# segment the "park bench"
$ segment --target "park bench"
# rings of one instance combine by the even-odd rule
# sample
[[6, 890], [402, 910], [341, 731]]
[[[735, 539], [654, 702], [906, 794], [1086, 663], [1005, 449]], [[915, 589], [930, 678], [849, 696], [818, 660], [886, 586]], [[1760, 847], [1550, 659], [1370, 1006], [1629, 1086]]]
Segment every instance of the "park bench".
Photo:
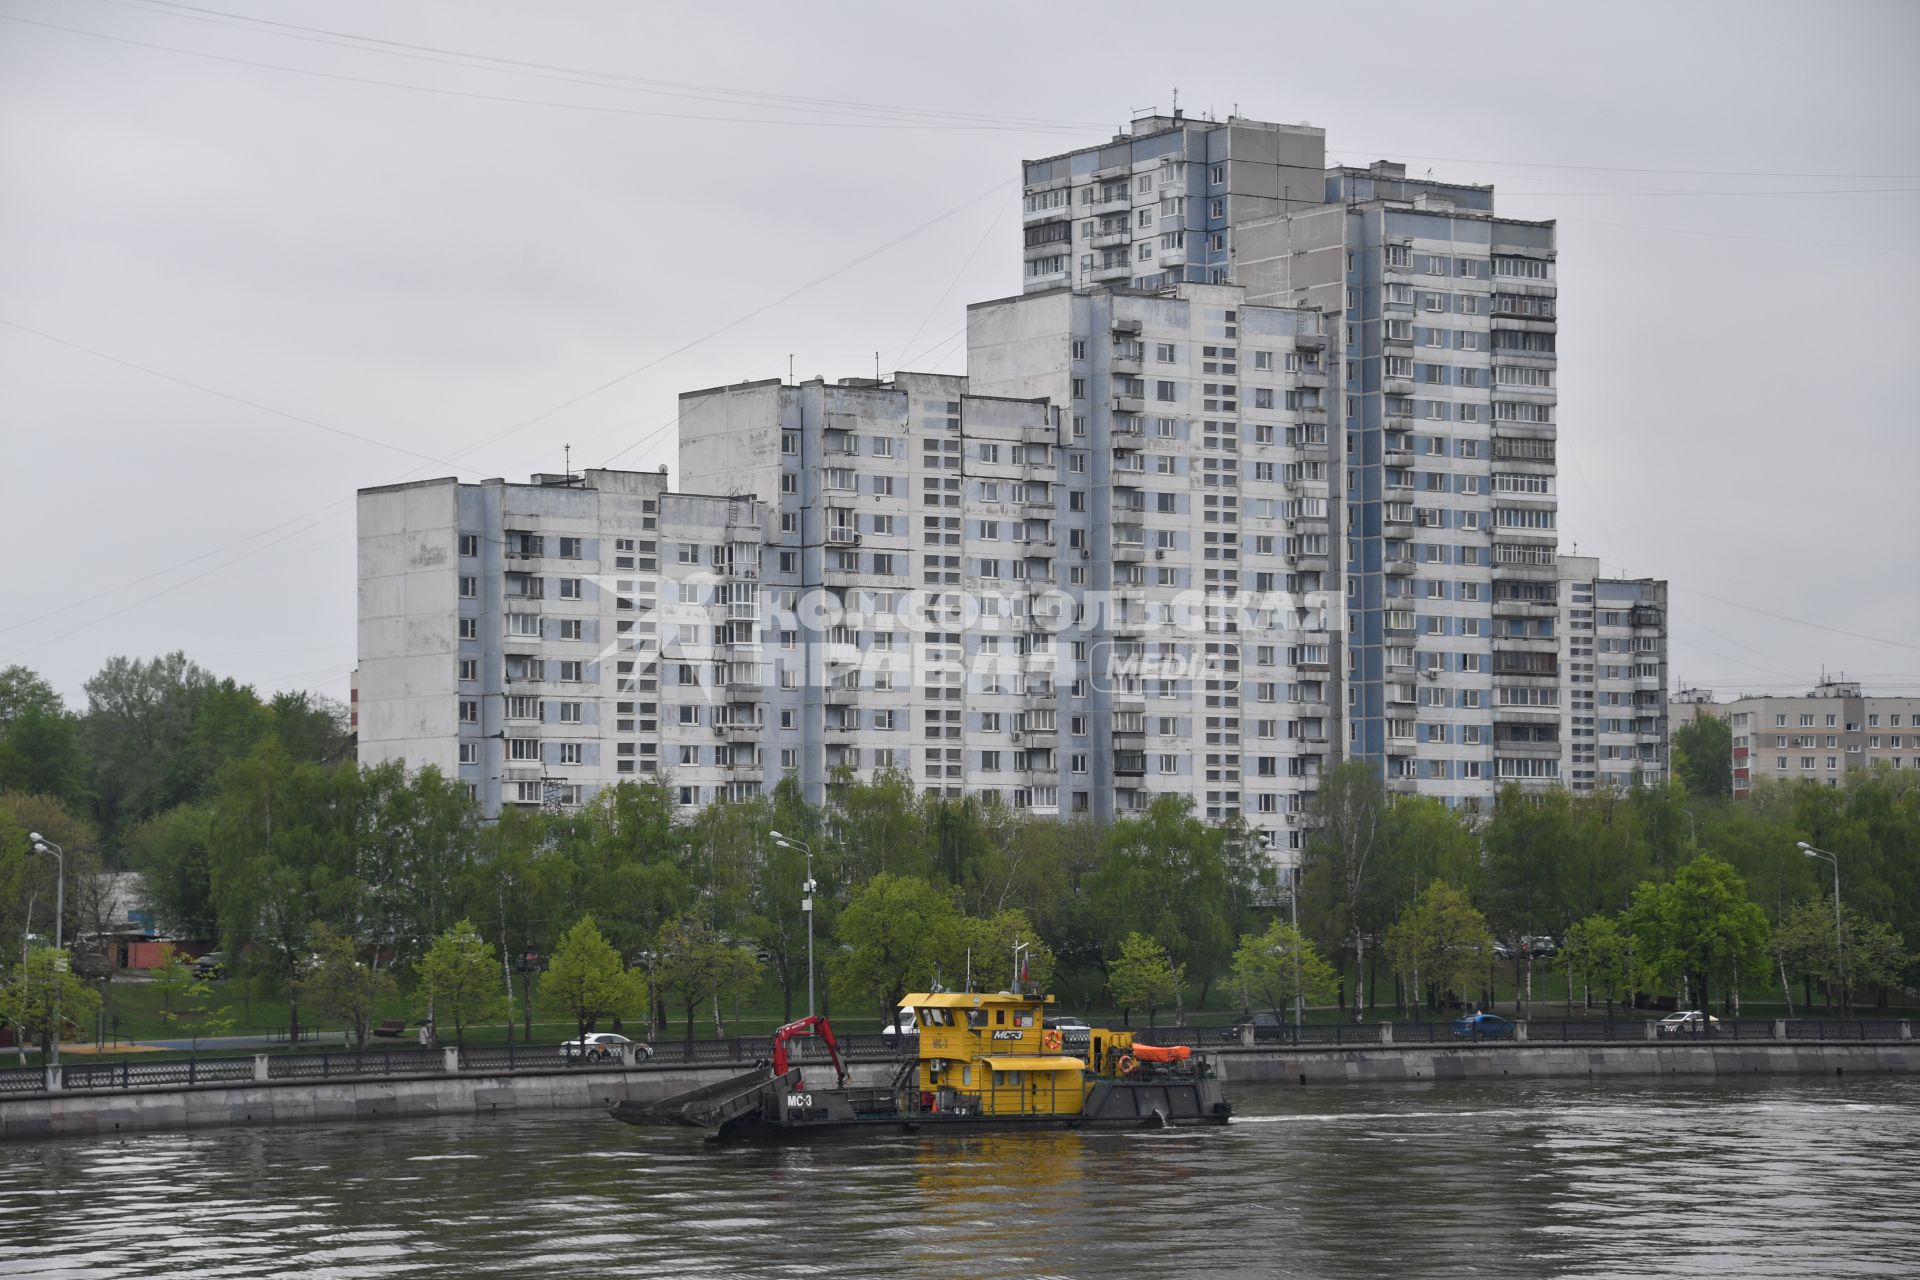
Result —
[[404, 1035], [406, 1025], [404, 1020], [394, 1019], [383, 1020], [372, 1032], [374, 1036], [379, 1037], [398, 1038]]

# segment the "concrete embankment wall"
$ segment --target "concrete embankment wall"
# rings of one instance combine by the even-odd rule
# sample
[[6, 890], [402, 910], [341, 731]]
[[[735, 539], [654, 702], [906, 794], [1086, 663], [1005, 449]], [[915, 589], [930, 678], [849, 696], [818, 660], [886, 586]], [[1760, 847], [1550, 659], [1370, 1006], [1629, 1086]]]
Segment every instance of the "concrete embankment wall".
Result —
[[1229, 1053], [1217, 1057], [1221, 1077], [1230, 1084], [1237, 1081], [1315, 1087], [1330, 1085], [1514, 1079], [1580, 1079], [1615, 1076], [1746, 1077], [1757, 1075], [1808, 1075], [1845, 1076], [1920, 1072], [1920, 1041], [1868, 1043], [1776, 1043], [1735, 1041], [1701, 1044], [1380, 1046]]
[[[214, 1127], [413, 1117], [486, 1115], [524, 1111], [606, 1108], [624, 1099], [652, 1101], [724, 1079], [740, 1070], [730, 1067], [647, 1068], [624, 1071], [554, 1071], [549, 1073], [475, 1074], [211, 1084], [180, 1088], [89, 1091], [0, 1099], [0, 1141]], [[850, 1084], [881, 1085], [891, 1074], [891, 1064], [850, 1066]], [[814, 1067], [830, 1084], [830, 1068]]]
[[[652, 1067], [623, 1071], [564, 1071], [491, 1075], [479, 1073], [214, 1084], [146, 1090], [106, 1090], [0, 1098], [0, 1141], [214, 1127], [433, 1116], [467, 1116], [542, 1110], [605, 1108], [622, 1099], [649, 1101], [724, 1079], [738, 1068], [730, 1067]], [[1597, 1078], [1606, 1076], [1721, 1077], [1784, 1075], [1852, 1076], [1920, 1073], [1920, 1040], [1877, 1043], [1771, 1043], [1751, 1041], [1668, 1045], [1453, 1045], [1229, 1050], [1214, 1057], [1225, 1082], [1266, 1083], [1312, 1088], [1347, 1084]], [[895, 1068], [890, 1062], [852, 1065], [851, 1084], [884, 1084]]]

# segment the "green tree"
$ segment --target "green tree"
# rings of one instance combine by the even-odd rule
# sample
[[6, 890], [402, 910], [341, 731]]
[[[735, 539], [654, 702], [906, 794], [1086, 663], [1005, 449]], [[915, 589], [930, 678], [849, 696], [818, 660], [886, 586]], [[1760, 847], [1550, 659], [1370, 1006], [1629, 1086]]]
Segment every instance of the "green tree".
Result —
[[[1087, 878], [1085, 886], [1104, 929], [1110, 954], [1132, 932], [1156, 938], [1175, 966], [1201, 983], [1204, 989], [1229, 966], [1235, 938], [1225, 910], [1233, 892], [1223, 851], [1224, 834], [1196, 818], [1189, 796], [1158, 796], [1143, 817], [1115, 821], [1105, 833], [1106, 861]], [[1175, 991], [1176, 1012], [1182, 1011], [1183, 992]]]
[[90, 766], [84, 742], [84, 727], [80, 719], [59, 708], [48, 709], [30, 703], [15, 713], [0, 732], [0, 790], [14, 790], [46, 795], [77, 811], [86, 804], [90, 794]]
[[1630, 996], [1636, 985], [1633, 939], [1613, 916], [1594, 914], [1569, 927], [1563, 941], [1570, 968], [1579, 973], [1585, 993], [1583, 1003], [1589, 1004], [1596, 991], [1605, 1000], [1608, 1016], [1612, 1016], [1615, 1001]]
[[1643, 883], [1636, 892], [1625, 923], [1634, 938], [1638, 962], [1658, 978], [1677, 981], [1702, 1010], [1708, 1007], [1712, 985], [1722, 985], [1730, 1002], [1737, 1006], [1739, 984], [1765, 975], [1769, 929], [1764, 913], [1747, 898], [1743, 884], [1732, 866], [1704, 854], [1690, 862], [1667, 884]]
[[694, 1011], [703, 1003], [711, 1002], [716, 1039], [725, 1035], [721, 1012], [723, 1003], [751, 993], [761, 970], [754, 953], [724, 937], [700, 912], [687, 912], [664, 926], [656, 947], [658, 958], [655, 980], [662, 989], [678, 994], [684, 1010], [687, 1043], [692, 1044]]
[[[1481, 895], [1491, 927], [1509, 939], [1560, 933], [1567, 919], [1566, 871], [1574, 831], [1568, 793], [1557, 789], [1531, 795], [1512, 784], [1502, 790], [1484, 833], [1485, 851]], [[1531, 1001], [1535, 949], [1527, 947], [1522, 990], [1516, 1003]]]
[[[937, 888], [921, 878], [880, 872], [864, 885], [840, 913], [835, 928], [835, 939], [843, 948], [828, 966], [836, 988], [877, 1009], [883, 1021], [890, 1019], [905, 993], [928, 989], [943, 958], [950, 957], [960, 920], [949, 890]], [[950, 968], [945, 977], [949, 982], [955, 977]]]
[[355, 1052], [363, 1052], [375, 1016], [383, 1002], [394, 996], [397, 987], [391, 974], [360, 958], [351, 935], [337, 931], [323, 921], [313, 921], [306, 937], [310, 953], [300, 964], [298, 984], [302, 997], [309, 1006], [346, 1024]]
[[1700, 800], [1730, 799], [1732, 791], [1732, 738], [1730, 724], [1720, 716], [1701, 714], [1689, 723], [1674, 730], [1671, 735], [1671, 759], [1673, 775], [1683, 786], [1688, 795]]
[[575, 1040], [582, 1039], [598, 1020], [630, 1009], [644, 998], [644, 977], [626, 969], [617, 951], [602, 935], [591, 915], [583, 916], [561, 937], [539, 986], [539, 999], [549, 1008], [565, 1014], [576, 1026]]
[[180, 936], [198, 939], [216, 938], [219, 933], [211, 883], [210, 847], [213, 813], [207, 805], [183, 805], [132, 827], [122, 845], [132, 869], [139, 871], [150, 903], [165, 926]]
[[1378, 870], [1384, 847], [1387, 803], [1385, 790], [1373, 767], [1364, 761], [1348, 760], [1323, 773], [1311, 810], [1312, 829], [1302, 855], [1302, 899], [1311, 928], [1323, 939], [1340, 947], [1353, 975], [1353, 1018], [1359, 1021], [1363, 1006], [1363, 971], [1368, 937], [1377, 936], [1390, 917]]
[[1053, 988], [1058, 960], [1021, 909], [1005, 909], [989, 917], [967, 916], [957, 918], [942, 966], [943, 970], [957, 975], [970, 970], [976, 986], [993, 989], [1004, 986], [1010, 989], [1015, 976], [1012, 970], [1014, 944], [1021, 943], [1025, 974], [1020, 979], [1024, 991], [1047, 992]]
[[1297, 998], [1308, 1004], [1329, 998], [1338, 982], [1334, 970], [1302, 932], [1287, 922], [1275, 920], [1263, 934], [1244, 934], [1234, 955], [1233, 979], [1240, 992], [1243, 1009], [1250, 1010], [1255, 996], [1277, 1015]]
[[1831, 900], [1808, 899], [1793, 905], [1773, 931], [1770, 948], [1784, 976], [1789, 972], [1826, 989], [1829, 1006], [1839, 1002], [1843, 990], [1890, 986], [1897, 982], [1912, 961], [1899, 934], [1883, 923], [1862, 917], [1858, 912], [1843, 907], [1837, 933]]
[[836, 863], [842, 884], [861, 885], [882, 873], [927, 880], [934, 872], [930, 833], [911, 774], [898, 770], [877, 770], [863, 782], [848, 774], [835, 778], [836, 813], [832, 829]]
[[1182, 969], [1173, 963], [1166, 948], [1153, 938], [1142, 933], [1132, 933], [1122, 940], [1118, 957], [1110, 964], [1108, 984], [1115, 1000], [1121, 1006], [1126, 1024], [1131, 1026], [1131, 1013], [1136, 1008], [1145, 1008], [1149, 1015], [1149, 1026], [1155, 1025], [1158, 1009], [1175, 1000], [1186, 978]]
[[11, 665], [0, 669], [0, 737], [4, 737], [14, 720], [23, 713], [33, 711], [49, 714], [64, 711], [64, 702], [52, 685], [36, 672], [22, 665]]
[[471, 920], [462, 919], [437, 937], [419, 961], [417, 995], [426, 1001], [431, 1019], [447, 1016], [454, 1022], [456, 1047], [464, 1048], [464, 1026], [494, 1011], [500, 999], [498, 958], [493, 947], [482, 938]]
[[1443, 881], [1433, 881], [1406, 910], [1386, 934], [1386, 950], [1391, 961], [1408, 980], [1408, 986], [1431, 1008], [1438, 1008], [1441, 995], [1447, 991], [1464, 992], [1487, 975], [1492, 955], [1492, 937], [1484, 917], [1472, 904], [1464, 890]]
[[39, 1040], [44, 1062], [56, 1034], [63, 1040], [91, 1025], [100, 1005], [100, 996], [72, 971], [71, 951], [49, 947], [34, 948], [12, 971], [12, 975], [0, 993], [0, 1018], [20, 1028], [19, 1043], [23, 1045], [30, 1039]]
[[177, 651], [149, 661], [112, 657], [84, 686], [89, 699], [86, 720], [97, 820], [111, 838], [125, 826], [162, 811], [189, 797], [170, 792], [168, 784], [181, 776], [173, 767], [173, 756], [187, 749], [193, 735], [195, 713], [200, 695], [213, 683], [213, 676]]

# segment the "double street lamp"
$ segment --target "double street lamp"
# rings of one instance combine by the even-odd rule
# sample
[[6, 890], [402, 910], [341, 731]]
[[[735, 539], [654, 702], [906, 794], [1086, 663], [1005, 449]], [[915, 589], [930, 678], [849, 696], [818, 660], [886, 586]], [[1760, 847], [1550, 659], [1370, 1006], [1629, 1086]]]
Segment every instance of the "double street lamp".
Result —
[[803, 883], [802, 909], [807, 921], [808, 949], [807, 986], [809, 1019], [815, 1015], [814, 952], [813, 901], [816, 884], [811, 872], [811, 849], [809, 843], [796, 838], [788, 837], [777, 831], [770, 831], [769, 835], [779, 847], [802, 852], [806, 855], [806, 877]]
[[1837, 858], [1833, 853], [1817, 848], [1802, 840], [1796, 844], [1806, 857], [1828, 861], [1833, 868], [1833, 897], [1836, 938], [1837, 977], [1841, 988], [1841, 1014], [1844, 1019], [1846, 1008], [1846, 989], [1840, 889], [1840, 879]]
[[[63, 949], [64, 895], [64, 850], [37, 832], [31, 832], [29, 838], [34, 851], [51, 855], [56, 859], [57, 871], [55, 937], [55, 951]], [[60, 1048], [61, 1034], [58, 1002], [59, 988], [57, 980], [53, 989], [51, 1008], [52, 1027], [49, 1065], [57, 1068], [60, 1063]]]

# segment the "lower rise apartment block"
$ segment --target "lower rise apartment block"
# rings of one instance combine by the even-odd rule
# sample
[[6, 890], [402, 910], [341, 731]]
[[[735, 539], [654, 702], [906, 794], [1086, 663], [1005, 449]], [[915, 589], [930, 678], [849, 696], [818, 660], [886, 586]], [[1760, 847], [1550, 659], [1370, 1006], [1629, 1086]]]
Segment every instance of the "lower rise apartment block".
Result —
[[1729, 722], [1732, 738], [1733, 791], [1736, 799], [1750, 795], [1759, 779], [1813, 780], [1837, 787], [1848, 769], [1879, 766], [1895, 769], [1920, 768], [1920, 697], [1866, 695], [1858, 682], [1826, 678], [1802, 697], [1747, 695], [1720, 706], [1717, 711]]

